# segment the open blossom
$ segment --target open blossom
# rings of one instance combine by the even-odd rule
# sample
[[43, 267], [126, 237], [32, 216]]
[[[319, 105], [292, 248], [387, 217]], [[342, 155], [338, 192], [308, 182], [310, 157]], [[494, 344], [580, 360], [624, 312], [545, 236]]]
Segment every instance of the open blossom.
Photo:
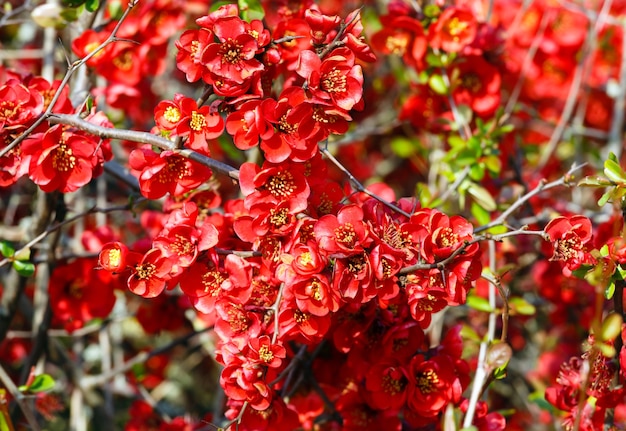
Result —
[[247, 32], [248, 24], [236, 16], [219, 17], [213, 25], [213, 31], [219, 42], [209, 44], [201, 54], [201, 60], [212, 74], [231, 80], [238, 84], [250, 79], [252, 75], [263, 70], [265, 66], [255, 58], [258, 48], [258, 40], [252, 35]]
[[311, 94], [313, 103], [330, 104], [347, 111], [358, 107], [362, 100], [363, 86], [363, 77], [361, 65], [356, 64], [355, 54], [347, 48], [343, 47], [334, 50], [322, 60], [314, 51], [302, 51], [300, 57], [296, 71], [300, 76], [307, 80], [307, 86]]
[[554, 253], [551, 259], [564, 262], [567, 268], [572, 271], [584, 264], [593, 263], [593, 258], [585, 245], [592, 239], [592, 232], [591, 221], [585, 216], [575, 215], [570, 217], [560, 216], [550, 221], [545, 227], [545, 231], [552, 243]]
[[435, 49], [442, 49], [449, 52], [459, 52], [474, 41], [477, 33], [478, 23], [471, 10], [459, 7], [450, 7], [443, 12], [429, 29], [428, 34], [430, 46]]
[[168, 193], [174, 196], [179, 196], [196, 188], [211, 177], [211, 170], [207, 167], [168, 150], [156, 153], [148, 145], [132, 151], [129, 158], [129, 163], [131, 167], [139, 172], [139, 181], [142, 194], [149, 199], [158, 199]]
[[29, 177], [44, 191], [48, 192], [56, 190], [66, 193], [74, 191], [90, 182], [92, 178], [102, 173], [102, 164], [112, 156], [108, 147], [108, 143], [99, 143], [99, 139], [78, 131], [65, 131], [61, 125], [55, 125], [43, 134], [34, 134], [24, 141], [21, 148], [23, 158], [29, 162]]

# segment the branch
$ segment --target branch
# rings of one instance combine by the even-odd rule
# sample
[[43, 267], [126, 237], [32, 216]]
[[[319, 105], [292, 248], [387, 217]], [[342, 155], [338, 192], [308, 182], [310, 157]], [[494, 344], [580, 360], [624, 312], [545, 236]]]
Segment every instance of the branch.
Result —
[[74, 115], [60, 114], [54, 114], [49, 115], [49, 122], [52, 124], [63, 124], [73, 126], [91, 134], [103, 138], [125, 140], [140, 143], [152, 145], [164, 150], [172, 151], [208, 167], [215, 171], [222, 173], [237, 181], [239, 177], [239, 171], [235, 168], [189, 149], [177, 149], [174, 142], [159, 136], [148, 133], [129, 130], [123, 130], [99, 126], [82, 119]]
[[573, 173], [585, 166], [585, 164], [579, 165], [574, 164], [568, 171], [567, 173], [557, 180], [547, 183], [546, 180], [542, 180], [534, 189], [517, 199], [507, 210], [502, 213], [495, 219], [483, 226], [477, 227], [474, 231], [475, 234], [503, 224], [508, 217], [525, 203], [533, 197], [546, 190], [560, 186], [568, 185], [571, 180]]

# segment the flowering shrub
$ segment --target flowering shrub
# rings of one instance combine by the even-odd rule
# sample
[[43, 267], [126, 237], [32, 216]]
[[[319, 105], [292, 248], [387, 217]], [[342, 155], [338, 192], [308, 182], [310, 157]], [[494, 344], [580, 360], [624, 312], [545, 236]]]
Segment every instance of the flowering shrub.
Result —
[[[624, 291], [626, 180], [622, 147], [626, 90], [622, 45], [626, 5], [622, 1], [558, 3], [542, 1], [338, 3], [276, 0], [225, 2], [63, 0], [60, 4], [7, 3], [0, 21], [3, 45], [0, 73], [0, 376], [0, 429], [96, 429], [114, 427], [127, 430], [550, 430], [626, 430]], [[63, 43], [67, 65], [55, 58], [57, 35]], [[33, 19], [28, 31], [16, 31], [16, 22]]]

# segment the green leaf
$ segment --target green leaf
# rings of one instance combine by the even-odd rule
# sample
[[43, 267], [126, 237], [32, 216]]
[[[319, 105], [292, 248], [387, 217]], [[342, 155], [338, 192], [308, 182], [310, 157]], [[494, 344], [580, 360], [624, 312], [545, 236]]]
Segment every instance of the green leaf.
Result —
[[486, 210], [481, 206], [474, 202], [471, 205], [471, 212], [474, 217], [478, 223], [480, 225], [484, 225], [490, 222], [490, 212]]
[[428, 83], [431, 89], [438, 94], [443, 95], [447, 94], [448, 90], [448, 87], [445, 82], [442, 76], [436, 74], [429, 77]]
[[248, 21], [257, 20], [261, 20], [264, 18], [265, 14], [264, 10], [261, 4], [258, 0], [238, 0], [238, 5], [241, 12], [241, 16], [243, 20]]
[[609, 179], [615, 183], [626, 183], [626, 175], [618, 163], [612, 160], [607, 160], [604, 164], [604, 173]]
[[14, 255], [15, 251], [14, 247], [8, 242], [6, 241], [0, 241], [0, 253], [5, 257], [11, 257]]
[[490, 173], [494, 175], [498, 175], [500, 172], [502, 167], [502, 163], [500, 158], [494, 155], [492, 156], [485, 157], [484, 162], [485, 166], [489, 171]]
[[429, 3], [424, 7], [423, 12], [426, 17], [430, 18], [434, 18], [438, 16], [441, 12], [441, 9], [435, 4]]
[[405, 137], [394, 137], [390, 143], [391, 147], [395, 154], [402, 158], [407, 158], [413, 155], [416, 151], [416, 147], [413, 141]]
[[99, 0], [86, 0], [85, 4], [86, 10], [90, 12], [96, 12], [99, 6]]
[[578, 186], [585, 187], [606, 187], [612, 185], [612, 182], [603, 177], [599, 176], [588, 176], [578, 181]]
[[524, 299], [520, 297], [514, 297], [509, 300], [509, 306], [516, 314], [529, 316], [535, 314], [536, 310], [535, 306], [529, 303]]
[[35, 271], [35, 265], [29, 262], [19, 261], [14, 261], [12, 265], [14, 269], [18, 272], [18, 274], [24, 277], [29, 277], [33, 275]]
[[485, 175], [485, 170], [484, 165], [479, 163], [475, 163], [470, 166], [469, 174], [470, 178], [474, 180], [475, 181], [479, 181], [483, 179]]
[[35, 376], [33, 381], [28, 387], [28, 391], [34, 393], [43, 392], [47, 391], [51, 389], [55, 386], [55, 382], [52, 376], [45, 374], [42, 374]]
[[426, 56], [426, 62], [432, 67], [436, 68], [440, 68], [444, 66], [444, 64], [440, 56], [432, 52], [429, 52]]
[[485, 298], [480, 297], [472, 295], [468, 297], [466, 303], [469, 307], [479, 311], [490, 312], [494, 311], [492, 307], [490, 306], [489, 301]]
[[475, 200], [478, 204], [482, 206], [485, 210], [490, 211], [494, 211], [497, 209], [497, 205], [495, 201], [489, 192], [484, 188], [476, 184], [472, 183], [468, 188], [468, 192]]
[[0, 431], [10, 431], [11, 429], [7, 421], [7, 419], [9, 418], [5, 417], [5, 415], [4, 412], [0, 413]]
[[610, 190], [606, 192], [602, 195], [602, 196], [598, 201], [598, 206], [604, 206], [609, 200], [612, 195], [612, 191]]
[[612, 282], [606, 287], [604, 295], [607, 300], [611, 300], [613, 298], [615, 291], [615, 284], [616, 283]]
[[610, 341], [614, 340], [621, 333], [622, 323], [622, 318], [619, 314], [615, 313], [611, 313], [603, 320], [602, 327], [600, 335], [599, 333], [601, 341]]

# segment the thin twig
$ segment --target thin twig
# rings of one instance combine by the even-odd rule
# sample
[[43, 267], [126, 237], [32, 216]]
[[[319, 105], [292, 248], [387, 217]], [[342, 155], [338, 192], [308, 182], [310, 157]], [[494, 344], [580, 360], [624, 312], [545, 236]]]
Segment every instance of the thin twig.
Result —
[[320, 151], [347, 176], [350, 181], [357, 191], [362, 192], [375, 199], [396, 212], [403, 215], [409, 219], [411, 215], [406, 212], [392, 203], [389, 202], [370, 191], [365, 188], [337, 159], [333, 156], [327, 148], [321, 146]]
[[571, 180], [572, 174], [586, 165], [578, 165], [574, 164], [568, 171], [567, 173], [557, 180], [548, 183], [544, 180], [540, 181], [538, 185], [534, 189], [517, 199], [507, 210], [502, 213], [495, 219], [483, 226], [477, 227], [474, 231], [475, 234], [503, 224], [511, 214], [521, 207], [525, 203], [533, 197], [546, 190], [557, 187], [567, 185]]

